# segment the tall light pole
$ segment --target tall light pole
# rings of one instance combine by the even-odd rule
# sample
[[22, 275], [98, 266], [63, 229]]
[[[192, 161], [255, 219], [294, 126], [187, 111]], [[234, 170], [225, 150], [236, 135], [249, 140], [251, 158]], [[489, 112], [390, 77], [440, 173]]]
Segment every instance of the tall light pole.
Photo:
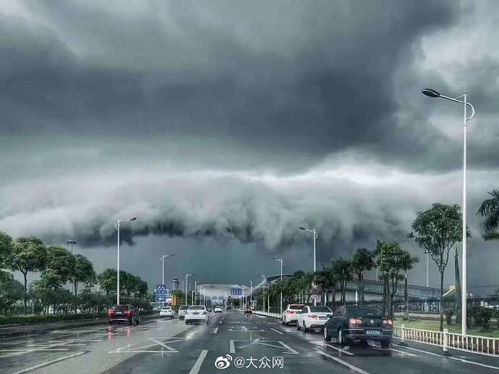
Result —
[[425, 251], [426, 257], [426, 287], [429, 287], [429, 251]]
[[136, 220], [136, 217], [131, 217], [123, 221], [118, 218], [116, 221], [115, 228], [117, 231], [117, 296], [116, 294], [117, 305], [120, 305], [120, 224], [123, 223], [134, 221]]
[[251, 280], [249, 281], [250, 285], [250, 309], [253, 305], [252, 303], [253, 295], [253, 281]]
[[263, 291], [266, 287], [266, 275], [263, 274], [259, 275], [263, 278], [264, 286], [262, 288], [262, 302], [263, 312], [265, 312], [265, 296], [263, 292]]
[[[453, 98], [441, 94], [437, 91], [432, 89], [427, 88], [422, 90], [422, 93], [427, 96], [434, 98], [441, 98], [464, 105], [463, 106], [463, 177], [462, 204], [463, 208], [462, 231], [462, 255], [463, 259], [462, 272], [462, 288], [461, 292], [462, 324], [462, 334], [467, 335], [467, 327], [466, 323], [467, 319], [467, 121], [471, 120], [474, 116], [475, 110], [472, 104], [467, 101], [467, 92], [461, 95]], [[472, 111], [468, 116], [468, 107]]]
[[[299, 227], [299, 229], [304, 231], [311, 232], [313, 235], [313, 270], [314, 274], [315, 274], [317, 270], [316, 267], [316, 240], [318, 236], [315, 228], [311, 228], [313, 229], [303, 227]], [[316, 306], [316, 298], [314, 294], [314, 306]]]
[[68, 240], [67, 239], [66, 243], [70, 248], [71, 253], [74, 255], [74, 248], [73, 246], [78, 244], [76, 240], [72, 239]]
[[188, 305], [188, 277], [194, 275], [191, 273], [186, 273], [185, 278], [185, 305]]
[[161, 256], [162, 268], [162, 283], [164, 286], [165, 282], [165, 270], [166, 258], [173, 256], [175, 255], [173, 254], [166, 254], [168, 255], [163, 255]]
[[194, 297], [196, 297], [196, 302], [197, 300], [197, 294], [196, 296], [197, 290], [197, 283], [200, 281], [196, 280], [194, 283], [194, 292], [192, 296], [192, 304], [195, 305], [197, 304], [194, 301]]
[[274, 257], [273, 259], [278, 262], [280, 263], [280, 283], [281, 288], [280, 297], [280, 314], [282, 314], [282, 304], [283, 298], [282, 289], [283, 271], [283, 259]]

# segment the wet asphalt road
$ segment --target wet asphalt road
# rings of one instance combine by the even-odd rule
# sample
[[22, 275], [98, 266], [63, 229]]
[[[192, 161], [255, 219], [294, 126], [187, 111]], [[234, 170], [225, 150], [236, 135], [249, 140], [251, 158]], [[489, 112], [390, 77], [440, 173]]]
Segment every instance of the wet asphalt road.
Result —
[[[341, 373], [442, 373], [499, 373], [499, 358], [453, 351], [449, 357], [442, 356], [440, 348], [419, 344], [402, 347], [395, 343], [389, 351], [367, 346], [340, 347], [332, 344], [324, 345], [322, 333], [305, 333], [292, 326], [281, 326], [276, 320], [257, 316], [247, 317], [238, 312], [228, 312], [223, 314], [211, 315], [209, 325], [187, 325], [177, 319], [171, 320], [151, 320], [139, 326], [93, 326], [89, 328], [77, 328], [21, 337], [5, 338], [0, 341], [0, 373], [105, 373], [109, 374], [148, 373], [185, 373], [189, 374], [206, 373], [293, 373], [302, 374]], [[219, 366], [229, 366], [224, 370], [216, 368], [217, 357]]]

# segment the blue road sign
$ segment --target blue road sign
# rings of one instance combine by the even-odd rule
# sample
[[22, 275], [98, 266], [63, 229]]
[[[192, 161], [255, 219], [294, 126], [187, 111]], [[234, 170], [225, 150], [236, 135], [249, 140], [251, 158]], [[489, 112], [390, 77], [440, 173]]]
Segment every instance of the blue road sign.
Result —
[[157, 285], [155, 289], [155, 294], [158, 295], [168, 295], [170, 294], [170, 290], [166, 285], [162, 284], [158, 285]]
[[240, 288], [232, 288], [231, 291], [231, 295], [233, 295], [237, 296], [242, 295], [242, 289]]
[[165, 296], [167, 295], [156, 295], [156, 301], [159, 302], [166, 302], [167, 297]]

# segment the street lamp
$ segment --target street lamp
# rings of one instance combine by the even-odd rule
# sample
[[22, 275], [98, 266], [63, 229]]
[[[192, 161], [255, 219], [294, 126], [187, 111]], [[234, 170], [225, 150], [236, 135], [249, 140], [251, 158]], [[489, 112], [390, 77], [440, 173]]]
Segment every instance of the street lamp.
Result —
[[[267, 279], [266, 275], [262, 274], [260, 275], [263, 279], [264, 284], [265, 282], [264, 288], [267, 288]], [[262, 291], [263, 312], [264, 311], [265, 313], [265, 298]], [[268, 312], [270, 312], [270, 308], [269, 299], [268, 297], [268, 301], [267, 306]], [[266, 295], [269, 297], [268, 294]]]
[[[462, 334], [466, 335], [467, 331], [467, 327], [466, 323], [467, 319], [467, 223], [467, 173], [467, 121], [471, 120], [474, 116], [475, 110], [472, 104], [467, 101], [467, 93], [466, 93], [454, 98], [446, 96], [433, 89], [426, 88], [421, 91], [425, 95], [434, 98], [441, 98], [458, 103], [463, 105], [463, 185], [462, 198], [463, 202], [462, 237], [462, 255], [463, 259], [462, 272], [462, 292], [461, 296], [462, 310]], [[470, 115], [468, 115], [468, 107], [471, 111]]]
[[281, 285], [280, 283], [281, 288], [280, 297], [280, 312], [282, 315], [282, 304], [283, 298], [282, 289], [283, 271], [283, 259], [274, 257], [273, 259], [276, 261], [280, 263], [280, 279]]
[[194, 275], [191, 273], [186, 273], [185, 278], [185, 305], [189, 305], [187, 304], [188, 300], [188, 277]]
[[252, 301], [253, 297], [253, 281], [251, 280], [249, 280], [250, 286], [250, 308], [253, 307]]
[[166, 254], [168, 255], [163, 255], [161, 256], [162, 268], [162, 285], [166, 284], [165, 283], [165, 268], [166, 258], [176, 255], [174, 254]]
[[116, 221], [115, 228], [117, 231], [117, 300], [117, 305], [120, 305], [120, 224], [123, 223], [134, 221], [138, 218], [135, 217], [131, 217], [123, 221], [118, 218]]
[[[311, 228], [299, 227], [299, 229], [304, 231], [311, 232], [313, 235], [313, 269], [314, 275], [316, 272], [316, 240], [318, 236], [315, 228], [309, 229]], [[314, 294], [314, 306], [316, 306], [316, 298]]]
[[196, 280], [194, 283], [194, 292], [193, 292], [191, 300], [193, 305], [197, 305], [194, 302], [194, 297], [196, 296], [196, 300], [197, 302], [197, 297], [196, 292], [197, 294], [197, 283], [200, 281]]

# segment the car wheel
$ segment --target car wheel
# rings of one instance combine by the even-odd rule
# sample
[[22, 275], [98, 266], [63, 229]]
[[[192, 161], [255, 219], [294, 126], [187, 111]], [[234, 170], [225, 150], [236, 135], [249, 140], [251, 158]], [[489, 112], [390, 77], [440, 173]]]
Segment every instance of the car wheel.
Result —
[[138, 325], [140, 324], [140, 317], [135, 319], [135, 324]]
[[113, 324], [113, 321], [112, 320], [108, 320], [108, 324], [111, 325]]
[[381, 341], [381, 347], [384, 348], [389, 348], [391, 343], [392, 342], [388, 340], [385, 340]]
[[304, 320], [303, 322], [303, 328], [304, 332], [308, 332], [309, 330], [306, 326], [306, 324]]
[[297, 325], [297, 329], [299, 332], [300, 328], [300, 325], [298, 320]]
[[328, 331], [327, 327], [325, 326], [323, 330], [324, 334], [324, 341], [327, 342], [331, 342], [331, 338]]

